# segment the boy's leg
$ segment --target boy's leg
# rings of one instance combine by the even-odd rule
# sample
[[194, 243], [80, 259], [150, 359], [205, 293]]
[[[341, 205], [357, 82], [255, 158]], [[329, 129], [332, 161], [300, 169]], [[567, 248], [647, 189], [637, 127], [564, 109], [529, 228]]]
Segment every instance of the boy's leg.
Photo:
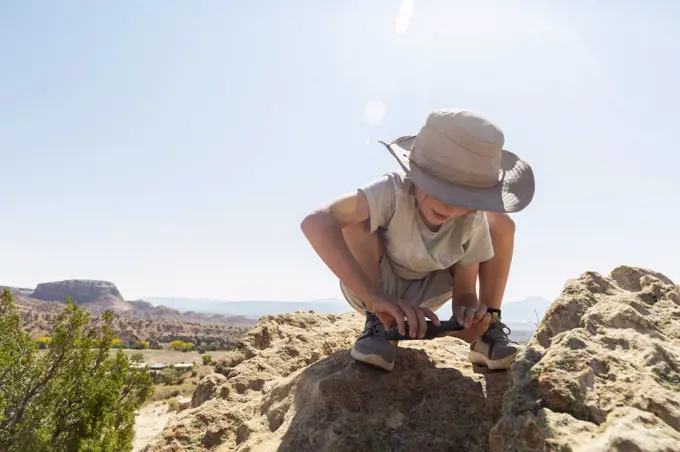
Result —
[[506, 213], [486, 213], [494, 251], [494, 257], [487, 261], [480, 263], [479, 268], [480, 301], [485, 304], [488, 308], [501, 309], [504, 294], [510, 271], [514, 248], [515, 223]]
[[504, 294], [510, 271], [514, 248], [515, 223], [506, 213], [486, 213], [494, 250], [494, 258], [480, 264], [479, 271], [480, 302], [485, 304], [492, 313], [493, 319], [487, 331], [478, 342], [471, 344], [469, 358], [474, 364], [484, 365], [492, 369], [506, 369], [510, 367], [519, 349], [517, 344], [512, 342], [508, 336], [510, 331], [501, 321], [500, 312]]
[[[358, 361], [389, 371], [393, 369], [396, 355], [396, 344], [392, 344], [386, 339], [384, 327], [375, 314], [366, 312], [366, 320], [364, 332], [356, 341], [351, 351], [351, 356]], [[366, 223], [343, 228], [343, 234], [345, 241], [353, 256], [357, 261], [362, 269], [377, 287], [383, 287], [381, 279], [381, 265], [382, 247], [378, 233], [369, 234]], [[357, 310], [363, 303], [345, 287], [341, 286], [343, 292], [350, 303]]]

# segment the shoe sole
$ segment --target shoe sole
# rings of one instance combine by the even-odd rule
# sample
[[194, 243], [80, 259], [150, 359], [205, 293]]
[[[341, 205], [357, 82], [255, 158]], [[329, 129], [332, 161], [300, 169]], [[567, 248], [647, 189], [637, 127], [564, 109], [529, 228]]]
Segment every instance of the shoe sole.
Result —
[[506, 370], [510, 368], [512, 364], [515, 360], [518, 351], [501, 359], [496, 360], [492, 360], [488, 358], [483, 354], [479, 352], [473, 351], [468, 351], [468, 360], [474, 365], [482, 366], [486, 367], [491, 370]]
[[390, 363], [385, 360], [378, 355], [372, 354], [364, 354], [352, 348], [350, 353], [351, 357], [358, 361], [376, 368], [387, 371], [392, 371], [394, 367], [394, 362]]

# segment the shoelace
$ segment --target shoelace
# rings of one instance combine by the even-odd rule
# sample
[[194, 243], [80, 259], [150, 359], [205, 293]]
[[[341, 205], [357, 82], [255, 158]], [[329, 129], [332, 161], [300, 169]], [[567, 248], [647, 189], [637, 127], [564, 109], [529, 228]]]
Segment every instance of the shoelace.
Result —
[[508, 337], [511, 333], [511, 329], [505, 324], [499, 320], [492, 322], [489, 328], [485, 334], [486, 337], [492, 341], [501, 343], [506, 344], [515, 342]]
[[379, 319], [378, 318], [375, 314], [369, 314], [367, 325], [365, 328], [364, 333], [370, 332], [374, 334], [383, 334], [383, 330], [382, 332], [381, 329], [382, 324], [381, 324]]

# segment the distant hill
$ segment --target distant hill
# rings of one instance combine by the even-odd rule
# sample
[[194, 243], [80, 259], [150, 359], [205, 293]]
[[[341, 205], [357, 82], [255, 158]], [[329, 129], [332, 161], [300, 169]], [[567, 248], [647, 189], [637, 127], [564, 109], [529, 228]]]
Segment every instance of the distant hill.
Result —
[[257, 318], [262, 316], [288, 313], [298, 311], [307, 311], [312, 310], [325, 314], [335, 314], [349, 312], [351, 308], [346, 301], [331, 298], [298, 302], [292, 301], [234, 301], [165, 297], [144, 297], [143, 300], [158, 306], [163, 305], [183, 312], [190, 311], [207, 314], [216, 314]]
[[551, 301], [537, 296], [532, 296], [522, 300], [507, 302], [502, 306], [502, 313], [504, 321], [511, 322], [533, 322], [538, 323], [552, 303]]
[[134, 309], [131, 304], [125, 301], [117, 287], [113, 283], [108, 281], [88, 280], [65, 280], [61, 281], [40, 283], [30, 295], [31, 298], [44, 301], [60, 302], [64, 302], [67, 297], [72, 298], [78, 305], [85, 305], [90, 312], [98, 315], [107, 310], [111, 310], [118, 313], [128, 312]]

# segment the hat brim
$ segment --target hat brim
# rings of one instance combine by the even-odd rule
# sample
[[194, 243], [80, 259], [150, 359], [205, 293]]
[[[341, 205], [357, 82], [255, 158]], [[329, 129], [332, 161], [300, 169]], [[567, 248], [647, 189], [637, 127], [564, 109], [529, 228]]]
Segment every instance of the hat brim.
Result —
[[491, 187], [478, 188], [457, 184], [444, 180], [426, 172], [410, 161], [409, 156], [416, 136], [406, 136], [389, 143], [380, 141], [397, 160], [411, 181], [418, 187], [444, 204], [452, 205], [473, 210], [514, 213], [521, 211], [530, 204], [533, 199], [535, 191], [535, 180], [531, 166], [512, 152], [503, 149], [498, 183]]

